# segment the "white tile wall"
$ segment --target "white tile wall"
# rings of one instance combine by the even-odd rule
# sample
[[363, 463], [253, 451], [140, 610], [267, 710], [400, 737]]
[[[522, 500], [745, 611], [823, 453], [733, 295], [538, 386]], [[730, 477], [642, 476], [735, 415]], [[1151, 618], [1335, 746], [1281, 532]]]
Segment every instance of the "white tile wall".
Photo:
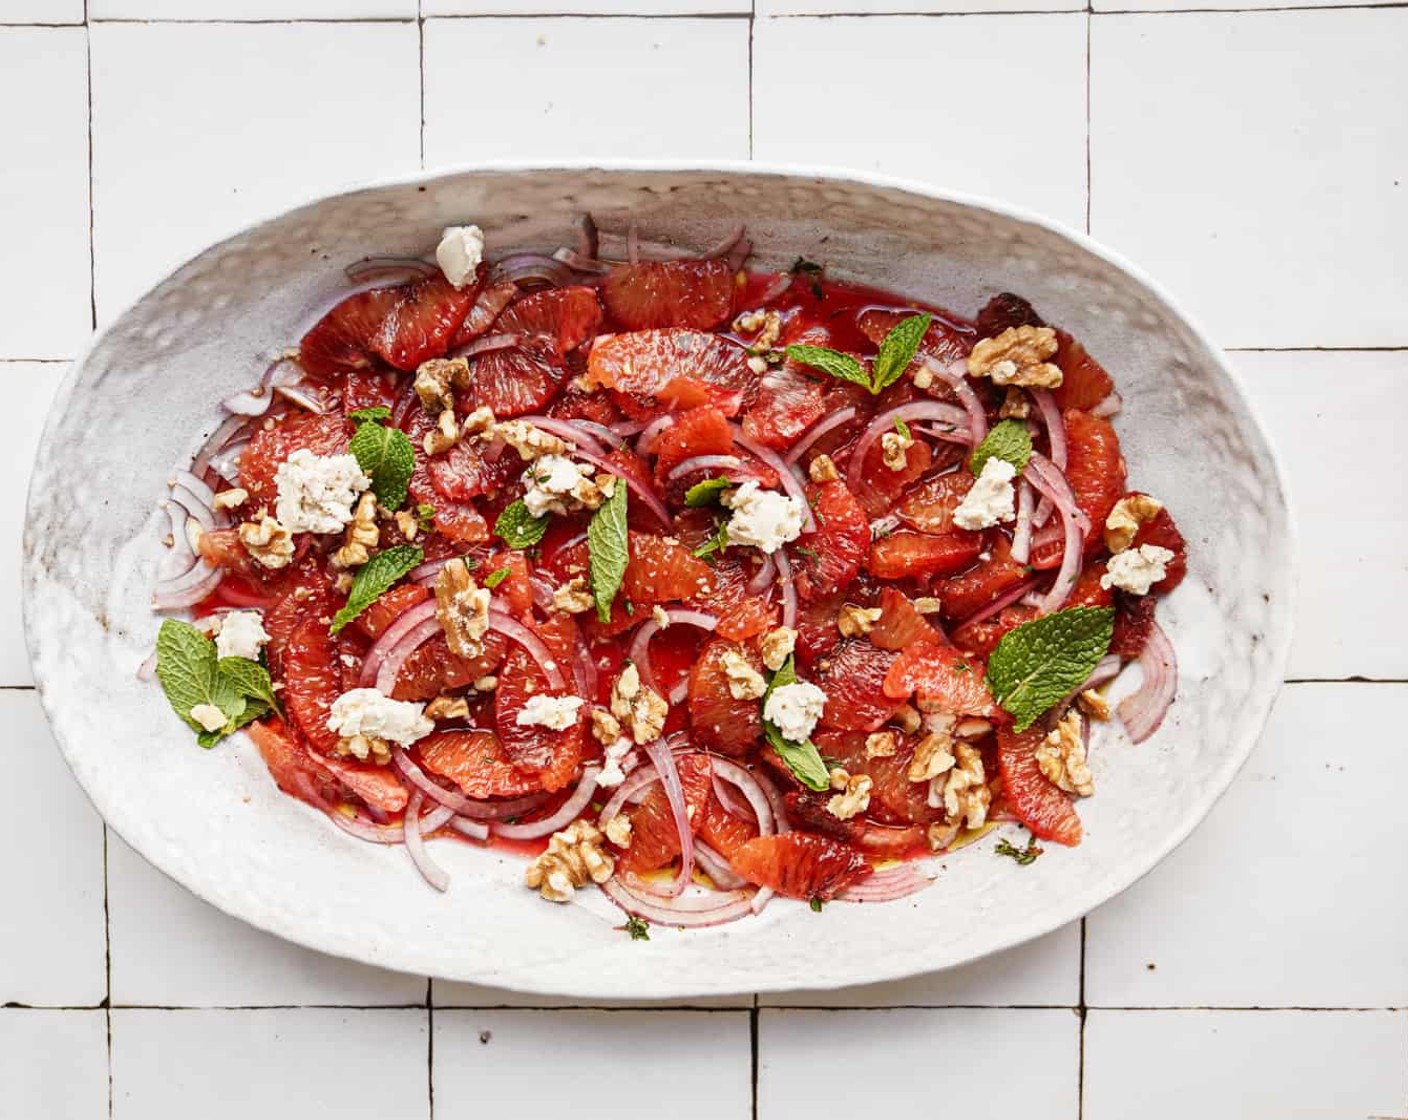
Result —
[[[0, 388], [11, 408], [0, 515], [12, 542], [0, 578], [0, 722], [9, 732], [12, 791], [0, 894], [0, 1058], [0, 1118], [91, 1120], [111, 1106], [117, 1120], [306, 1115], [430, 1117], [500, 1112], [623, 1116], [628, 1098], [689, 1116], [773, 1120], [879, 1111], [1068, 1120], [1408, 1116], [1408, 989], [1400, 792], [1408, 778], [1397, 728], [1408, 699], [1404, 459], [1393, 433], [1407, 373], [1408, 232], [1407, 8], [1334, 0], [1096, 0], [1092, 15], [1081, 0], [755, 0], [616, 0], [86, 0], [45, 0], [0, 0]], [[310, 195], [426, 165], [512, 156], [748, 157], [847, 163], [1010, 200], [1095, 232], [1168, 284], [1227, 345], [1271, 350], [1233, 356], [1285, 463], [1301, 529], [1302, 577], [1292, 679], [1263, 744], [1207, 823], [1155, 873], [1081, 923], [958, 971], [856, 989], [699, 1001], [696, 1011], [649, 1005], [573, 1010], [569, 1002], [380, 972], [313, 954], [243, 926], [194, 899], [108, 836], [68, 774], [43, 723], [19, 637], [17, 574], [24, 482], [42, 418], [65, 366], [90, 334], [93, 290], [101, 322], [211, 238]]]

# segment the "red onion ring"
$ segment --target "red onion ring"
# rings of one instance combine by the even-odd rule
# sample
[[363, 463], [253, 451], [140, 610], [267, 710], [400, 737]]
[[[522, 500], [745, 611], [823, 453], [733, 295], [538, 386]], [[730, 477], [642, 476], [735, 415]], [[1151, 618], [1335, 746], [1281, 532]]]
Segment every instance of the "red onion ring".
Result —
[[785, 462], [777, 452], [763, 444], [748, 438], [737, 424], [730, 422], [729, 426], [735, 443], [774, 469], [779, 475], [781, 488], [800, 506], [803, 513], [803, 533], [816, 532], [817, 526], [798, 468]]
[[759, 295], [756, 302], [760, 305], [765, 305], [782, 296], [791, 286], [794, 276], [790, 271], [778, 272], [774, 279]]
[[1033, 575], [992, 600], [987, 604], [966, 618], [954, 625], [953, 629], [955, 633], [964, 627], [984, 621], [996, 615], [1006, 607], [1019, 600], [1034, 587], [1039, 577]]
[[610, 265], [566, 246], [556, 249], [552, 255], [553, 259], [566, 265], [570, 268], [578, 272], [596, 275], [603, 275], [610, 271]]
[[894, 429], [897, 420], [927, 420], [954, 425], [955, 430], [968, 422], [963, 410], [944, 402], [925, 400], [912, 402], [889, 409], [877, 415], [861, 434], [848, 461], [848, 474], [858, 477], [868, 452], [884, 433]]
[[275, 386], [274, 392], [307, 411], [319, 415], [326, 414], [332, 408], [332, 399], [328, 394], [314, 386], [304, 384]]
[[425, 796], [419, 789], [412, 791], [404, 817], [403, 828], [406, 849], [412, 861], [430, 886], [443, 893], [449, 886], [449, 877], [447, 872], [431, 859], [425, 847], [422, 832], [422, 823], [419, 814]]
[[758, 570], [751, 578], [745, 589], [748, 594], [760, 597], [775, 580], [777, 570], [773, 554], [762, 553], [763, 560]]
[[[352, 835], [369, 842], [391, 845], [405, 843], [404, 829], [399, 826], [383, 826], [356, 816], [349, 819], [334, 806], [329, 806], [309, 784], [304, 787], [304, 794], [321, 807], [328, 817], [340, 828]], [[438, 806], [420, 818], [419, 824], [422, 835], [433, 832], [451, 820], [453, 816], [452, 811]], [[408, 801], [407, 814], [411, 811]]]
[[946, 366], [928, 356], [920, 356], [923, 363], [934, 375], [945, 382], [956, 394], [967, 415], [972, 446], [977, 447], [985, 437], [988, 429], [985, 411], [973, 388], [966, 379], [967, 363], [966, 357]]
[[176, 590], [166, 587], [158, 587], [154, 590], [152, 602], [155, 609], [161, 611], [174, 611], [194, 606], [210, 595], [219, 585], [224, 577], [224, 569], [213, 569], [202, 560], [193, 570], [200, 571], [204, 564], [204, 573], [198, 582], [184, 585], [182, 589]]
[[655, 441], [663, 431], [674, 423], [674, 416], [665, 414], [646, 424], [641, 430], [635, 444], [635, 451], [638, 455], [645, 456], [653, 453]]
[[[1041, 470], [1033, 470], [1029, 461], [1027, 476], [1036, 488], [1052, 501], [1061, 514], [1064, 528], [1064, 541], [1062, 562], [1052, 585], [1037, 607], [1040, 614], [1049, 614], [1060, 608], [1072, 591], [1081, 566], [1084, 538], [1077, 516], [1077, 510], [1067, 488], [1065, 495], [1049, 484], [1048, 478]], [[1039, 457], [1033, 452], [1033, 461]]]
[[434, 276], [438, 271], [437, 267], [418, 258], [387, 256], [370, 256], [346, 266], [344, 272], [348, 279], [358, 284], [375, 280], [398, 281], [408, 281]]
[[452, 557], [448, 557], [443, 559], [426, 562], [411, 570], [407, 575], [408, 581], [420, 584], [433, 583], [441, 571]]
[[605, 454], [605, 448], [597, 438], [583, 429], [578, 422], [561, 420], [539, 415], [530, 415], [517, 418], [575, 445], [580, 449], [585, 449], [600, 455]]
[[[1052, 393], [1048, 389], [1034, 388], [1030, 392], [1047, 433], [1051, 461], [1058, 470], [1064, 472], [1067, 463], [1068, 445], [1064, 421]], [[1049, 499], [1043, 498], [1035, 513], [1034, 526], [1039, 529], [1049, 521], [1054, 505]]]
[[855, 418], [859, 414], [855, 406], [848, 406], [829, 416], [816, 422], [792, 448], [784, 460], [789, 466], [798, 463], [802, 456], [820, 437]]
[[635, 493], [664, 526], [669, 527], [672, 523], [668, 510], [653, 490], [633, 476], [622, 471], [620, 467], [604, 457], [579, 447], [576, 452], [577, 457], [617, 477], [626, 484], [631, 491]]
[[733, 921], [752, 913], [753, 895], [740, 891], [717, 892], [717, 899], [708, 896], [703, 900], [711, 904], [707, 909], [689, 905], [694, 899], [648, 897], [628, 887], [618, 878], [611, 878], [601, 885], [602, 892], [621, 909], [627, 913], [659, 925], [686, 928], [703, 928]]
[[210, 457], [238, 438], [246, 429], [252, 430], [255, 425], [252, 418], [234, 414], [221, 423], [195, 454], [190, 471], [198, 476], [204, 476], [209, 467]]
[[935, 879], [925, 875], [910, 863], [875, 873], [836, 895], [836, 900], [859, 903], [892, 901], [915, 894], [931, 886]]
[[1031, 484], [1024, 478], [1018, 482], [1016, 521], [1011, 547], [1011, 556], [1014, 561], [1024, 565], [1029, 562], [1032, 540], [1034, 496]]
[[627, 444], [625, 440], [608, 426], [593, 421], [580, 419], [572, 422], [580, 429], [595, 437], [605, 444], [616, 450], [627, 450]]
[[741, 889], [750, 886], [749, 882], [733, 870], [726, 858], [702, 841], [697, 839], [694, 843], [695, 856], [701, 869], [712, 879], [718, 889], [723, 890]]
[[1049, 495], [1058, 507], [1063, 505], [1068, 508], [1083, 536], [1089, 536], [1093, 528], [1088, 516], [1080, 506], [1063, 473], [1041, 454], [1033, 451], [1024, 475], [1045, 494]]
[[[783, 802], [780, 794], [768, 779], [729, 760], [716, 756], [710, 756], [714, 776], [734, 786], [743, 796], [751, 810], [758, 825], [760, 835], [770, 835], [790, 831], [783, 810]], [[734, 814], [742, 819], [742, 813]]]
[[673, 481], [697, 470], [734, 470], [743, 464], [737, 456], [712, 454], [692, 457], [681, 462], [671, 469], [666, 476], [667, 480]]
[[1095, 405], [1090, 411], [1091, 416], [1107, 419], [1116, 416], [1122, 409], [1122, 397], [1117, 391], [1111, 391], [1108, 395]]
[[772, 554], [777, 570], [777, 580], [782, 592], [782, 625], [795, 630], [798, 614], [798, 595], [793, 579], [791, 563], [783, 548]]
[[658, 739], [650, 743], [641, 745], [655, 766], [671, 808], [681, 847], [681, 866], [675, 884], [671, 889], [671, 897], [677, 897], [690, 882], [694, 866], [693, 843], [693, 831], [681, 781], [673, 753], [665, 741]]
[[600, 768], [588, 765], [584, 770], [577, 786], [571, 795], [554, 814], [542, 820], [518, 824], [509, 824], [496, 821], [489, 826], [493, 834], [507, 839], [518, 840], [536, 839], [553, 833], [565, 827], [578, 817], [589, 805], [597, 786]]
[[487, 841], [491, 835], [489, 826], [481, 821], [457, 814], [451, 818], [448, 823], [451, 828], [465, 836], [478, 841]]
[[603, 830], [610, 821], [621, 812], [628, 801], [643, 795], [644, 789], [659, 779], [658, 773], [653, 765], [646, 765], [630, 772], [622, 783], [616, 788], [598, 816], [598, 826]]
[[474, 818], [483, 816], [484, 803], [468, 798], [460, 793], [443, 788], [423, 771], [402, 747], [394, 746], [392, 753], [392, 762], [404, 778], [435, 802], [452, 810], [458, 815]]
[[541, 284], [551, 287], [561, 287], [571, 285], [576, 280], [572, 268], [561, 260], [550, 255], [532, 252], [517, 252], [504, 257], [495, 263], [491, 272], [491, 281], [509, 280], [523, 288]]
[[1137, 660], [1145, 675], [1138, 690], [1120, 702], [1117, 711], [1134, 743], [1143, 743], [1157, 731], [1175, 697], [1177, 685], [1177, 660], [1173, 646], [1158, 624], [1154, 623], [1146, 643]]
[[519, 345], [522, 340], [519, 335], [510, 333], [500, 333], [482, 336], [453, 352], [448, 356], [468, 359], [480, 355], [510, 348]]
[[489, 628], [518, 643], [534, 660], [547, 678], [550, 686], [557, 691], [565, 691], [566, 682], [551, 652], [538, 635], [522, 623], [492, 606], [489, 611]]
[[718, 775], [717, 770], [710, 776], [714, 794], [725, 811], [745, 822], [756, 823], [756, 815], [748, 802]]
[[[649, 642], [662, 627], [655, 618], [651, 617], [637, 630], [628, 652], [631, 662], [636, 665], [643, 684], [658, 692], [649, 656]], [[717, 616], [706, 612], [683, 609], [666, 609], [665, 614], [671, 624], [681, 624], [694, 626], [706, 631], [714, 631], [718, 622]]]
[[620, 437], [629, 437], [641, 433], [647, 425], [644, 421], [626, 420], [618, 420], [609, 425], [609, 430]]

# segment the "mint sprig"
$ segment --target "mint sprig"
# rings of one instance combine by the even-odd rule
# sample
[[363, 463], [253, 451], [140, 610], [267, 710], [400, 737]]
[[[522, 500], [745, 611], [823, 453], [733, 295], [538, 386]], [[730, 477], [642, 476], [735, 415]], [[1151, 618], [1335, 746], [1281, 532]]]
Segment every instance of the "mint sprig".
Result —
[[338, 633], [409, 572], [423, 562], [424, 555], [421, 548], [411, 545], [400, 545], [388, 549], [374, 556], [357, 571], [346, 605], [335, 614], [331, 627], [331, 634]]
[[1113, 608], [1078, 607], [1056, 612], [1014, 628], [1002, 637], [987, 662], [987, 682], [997, 702], [1014, 717], [1014, 731], [1023, 732], [1037, 719], [1084, 682], [1108, 650], [1113, 632]]
[[986, 462], [992, 458], [1001, 459], [1011, 464], [1019, 474], [1028, 463], [1033, 449], [1030, 435], [1024, 423], [1014, 419], [1006, 419], [994, 426], [974, 451], [970, 459], [969, 468], [975, 477], [980, 475]]
[[[215, 642], [195, 626], [179, 620], [167, 619], [162, 623], [157, 640], [157, 677], [173, 710], [196, 734], [199, 745], [208, 748], [237, 729], [279, 707], [267, 669], [255, 662], [237, 657], [219, 658]], [[191, 715], [193, 709], [202, 705], [212, 705], [226, 717], [225, 726], [210, 732]]]
[[700, 508], [709, 506], [717, 503], [723, 493], [734, 485], [729, 478], [720, 476], [704, 480], [688, 488], [685, 494], [685, 505], [691, 508]]
[[921, 313], [901, 320], [887, 333], [869, 370], [854, 356], [830, 348], [810, 345], [791, 345], [786, 348], [787, 357], [799, 363], [818, 369], [836, 378], [864, 386], [875, 396], [899, 379], [913, 361], [932, 319], [928, 313]]
[[692, 554], [697, 558], [704, 559], [710, 563], [714, 563], [717, 555], [723, 552], [729, 545], [729, 537], [727, 527], [727, 522], [719, 522], [714, 536], [710, 538], [694, 549]]
[[613, 602], [621, 586], [629, 562], [628, 509], [628, 489], [623, 478], [617, 478], [611, 494], [595, 512], [588, 526], [589, 580], [599, 621], [609, 622]]
[[494, 531], [511, 549], [527, 549], [539, 543], [544, 537], [550, 521], [548, 515], [536, 516], [530, 513], [523, 499], [518, 499], [506, 506], [496, 520]]
[[370, 477], [372, 489], [380, 505], [388, 511], [396, 511], [406, 501], [408, 486], [415, 469], [415, 451], [409, 437], [398, 428], [386, 426], [381, 422], [390, 416], [390, 410], [383, 405], [354, 411], [350, 418], [359, 424], [350, 442], [350, 450], [365, 473]]
[[[830, 775], [815, 744], [809, 739], [799, 743], [785, 738], [774, 724], [764, 718], [763, 725], [765, 738], [797, 778], [810, 789], [820, 792], [830, 789]], [[761, 702], [764, 709], [771, 694], [778, 688], [798, 682], [794, 657], [790, 655], [781, 667], [772, 674]]]

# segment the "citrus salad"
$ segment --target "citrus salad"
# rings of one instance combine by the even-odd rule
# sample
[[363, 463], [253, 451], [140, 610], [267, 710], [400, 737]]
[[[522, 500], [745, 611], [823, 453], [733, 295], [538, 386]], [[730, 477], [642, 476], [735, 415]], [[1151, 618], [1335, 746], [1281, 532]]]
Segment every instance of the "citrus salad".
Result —
[[[560, 903], [594, 884], [626, 913], [633, 938], [655, 924], [705, 927], [759, 912], [775, 894], [811, 903], [896, 900], [930, 885], [919, 856], [955, 849], [1007, 820], [1031, 831], [1024, 848], [1002, 839], [994, 850], [1029, 865], [1046, 842], [1079, 844], [1078, 799], [1093, 795], [1089, 725], [1117, 715], [1136, 743], [1154, 733], [1174, 697], [1175, 654], [1155, 620], [1156, 602], [1185, 578], [1185, 542], [1160, 501], [1130, 487], [1112, 419], [1121, 405], [1110, 376], [1079, 342], [1013, 293], [997, 294], [971, 319], [828, 276], [823, 265], [800, 258], [786, 271], [749, 270], [744, 231], [698, 255], [599, 234], [588, 216], [574, 247], [486, 256], [483, 231], [471, 225], [445, 229], [435, 260], [370, 258], [347, 269], [354, 287], [248, 390], [225, 401], [226, 418], [169, 485], [167, 555], [153, 601], [165, 618], [150, 665], [177, 714], [208, 748], [243, 727], [279, 787], [360, 840], [403, 847], [433, 888], [450, 883], [426, 842], [447, 838], [520, 852], [526, 886]], [[1142, 665], [1141, 686], [1112, 712], [1103, 689], [1131, 659]]]

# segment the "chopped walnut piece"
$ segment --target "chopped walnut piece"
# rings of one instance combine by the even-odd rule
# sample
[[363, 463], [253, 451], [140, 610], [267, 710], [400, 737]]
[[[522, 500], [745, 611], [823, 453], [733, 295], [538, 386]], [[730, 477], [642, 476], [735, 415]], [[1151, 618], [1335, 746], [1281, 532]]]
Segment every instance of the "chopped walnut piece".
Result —
[[462, 436], [451, 407], [439, 412], [436, 427], [424, 435], [423, 446], [426, 454], [430, 456], [440, 455], [454, 447]]
[[743, 654], [731, 649], [724, 652], [721, 661], [727, 677], [730, 694], [734, 699], [744, 700], [761, 698], [767, 690], [766, 681]]
[[594, 600], [586, 579], [582, 576], [574, 576], [566, 583], [556, 588], [553, 593], [553, 605], [556, 610], [566, 613], [581, 613], [592, 609]]
[[1108, 721], [1111, 717], [1112, 709], [1108, 700], [1104, 694], [1094, 689], [1089, 689], [1080, 693], [1076, 699], [1077, 704], [1090, 718], [1101, 721]]
[[546, 455], [567, 455], [571, 449], [567, 442], [523, 420], [512, 420], [495, 424], [490, 431], [493, 437], [502, 440], [516, 450], [522, 460], [530, 462]]
[[418, 518], [408, 510], [401, 510], [394, 514], [393, 519], [398, 531], [406, 542], [412, 542], [416, 540], [420, 532], [420, 524]]
[[596, 826], [580, 819], [564, 830], [553, 834], [546, 850], [526, 869], [524, 881], [527, 886], [537, 890], [544, 899], [555, 902], [569, 902], [577, 889], [588, 882], [603, 883], [611, 877], [615, 868], [613, 858], [603, 850], [602, 843], [605, 838]]
[[1105, 543], [1111, 552], [1116, 554], [1127, 550], [1132, 544], [1141, 526], [1153, 520], [1163, 509], [1162, 503], [1147, 494], [1135, 493], [1122, 498], [1116, 503], [1107, 517], [1104, 530]]
[[1013, 385], [1049, 388], [1060, 387], [1063, 377], [1061, 369], [1046, 360], [1055, 355], [1059, 345], [1053, 328], [1023, 325], [1006, 329], [996, 337], [979, 341], [968, 356], [968, 374], [975, 377], [990, 377], [994, 384], [1001, 386]]
[[954, 743], [948, 728], [939, 727], [930, 729], [917, 744], [907, 774], [909, 780], [913, 782], [930, 781], [948, 772], [954, 767], [956, 760], [953, 752]]
[[922, 596], [915, 599], [913, 603], [916, 611], [922, 615], [935, 614], [940, 613], [942, 609], [942, 600], [936, 597], [930, 597]]
[[294, 549], [291, 532], [262, 508], [251, 521], [241, 524], [238, 531], [239, 539], [254, 560], [264, 567], [275, 570], [287, 567], [292, 560]]
[[772, 671], [778, 671], [794, 651], [798, 634], [796, 630], [785, 626], [778, 626], [763, 635], [759, 643], [759, 651], [765, 666]]
[[216, 494], [212, 504], [216, 510], [226, 510], [236, 508], [244, 504], [249, 498], [249, 492], [243, 488], [235, 487]]
[[469, 367], [465, 358], [451, 359], [433, 359], [422, 363], [417, 370], [414, 382], [414, 389], [425, 411], [434, 414], [453, 409], [454, 403], [452, 389], [469, 385]]
[[922, 725], [922, 717], [916, 708], [907, 703], [900, 706], [891, 718], [904, 734], [908, 735], [916, 733]]
[[498, 678], [492, 675], [488, 675], [477, 679], [473, 682], [472, 686], [476, 691], [483, 692], [492, 692], [496, 690], [498, 686]]
[[637, 667], [629, 663], [613, 683], [610, 700], [611, 712], [630, 733], [635, 742], [641, 745], [652, 742], [659, 737], [669, 711], [667, 702], [654, 690], [641, 684]]
[[831, 815], [841, 820], [849, 820], [866, 810], [869, 805], [873, 780], [870, 776], [862, 774], [852, 775], [842, 767], [830, 770], [831, 789], [839, 791], [828, 800], [826, 808]]
[[604, 746], [610, 746], [620, 739], [622, 734], [620, 724], [616, 718], [606, 709], [599, 707], [593, 707], [591, 714], [591, 728], [593, 737]]
[[436, 578], [434, 587], [437, 606], [436, 615], [446, 636], [451, 652], [463, 657], [476, 657], [483, 651], [482, 640], [489, 627], [488, 613], [491, 596], [489, 590], [478, 586], [464, 560], [458, 557], [447, 562]]
[[928, 390], [934, 384], [934, 375], [931, 369], [924, 363], [920, 361], [912, 376], [912, 381], [915, 387], [921, 390]]
[[1073, 711], [1067, 713], [1036, 749], [1034, 756], [1043, 775], [1063, 791], [1089, 797], [1094, 794], [1093, 777], [1088, 767], [1086, 751], [1082, 736], [1080, 714]]
[[837, 480], [841, 477], [839, 471], [831, 457], [823, 453], [816, 456], [809, 465], [808, 470], [810, 479], [815, 483], [820, 484]]
[[379, 765], [385, 765], [390, 761], [391, 755], [390, 743], [377, 736], [359, 734], [340, 738], [334, 753], [342, 757], [352, 757], [362, 761], [371, 761]]
[[484, 438], [486, 432], [492, 434], [492, 430], [496, 424], [495, 416], [492, 410], [486, 406], [480, 406], [471, 411], [463, 420], [461, 424], [461, 433], [466, 439], [472, 436]]
[[334, 568], [347, 569], [366, 564], [370, 557], [369, 549], [377, 547], [380, 539], [380, 531], [376, 523], [377, 509], [375, 496], [369, 491], [362, 493], [355, 508], [352, 521], [348, 524], [343, 544], [332, 554], [331, 563]]
[[[976, 717], [968, 717], [958, 720], [953, 729], [954, 737], [972, 740], [988, 734], [992, 729], [992, 725], [989, 720]], [[931, 721], [936, 717], [930, 716]]]
[[338, 573], [334, 580], [334, 589], [339, 593], [344, 595], [349, 593], [354, 583], [354, 578], [351, 573], [345, 571]]
[[783, 325], [781, 315], [778, 311], [771, 309], [757, 309], [743, 312], [735, 318], [732, 325], [735, 332], [739, 334], [751, 334], [757, 332], [750, 344], [750, 349], [757, 351], [769, 350], [774, 346], [780, 337]]
[[1030, 414], [1030, 402], [1021, 389], [1015, 386], [1009, 386], [999, 410], [999, 419], [1026, 419]]
[[630, 818], [624, 814], [618, 813], [607, 822], [605, 828], [605, 835], [610, 842], [617, 847], [623, 849], [629, 848], [632, 840], [632, 827]]
[[902, 740], [900, 733], [893, 731], [879, 731], [869, 734], [865, 742], [865, 757], [868, 759], [893, 756], [897, 753]]
[[428, 703], [424, 713], [430, 719], [440, 721], [460, 719], [466, 719], [469, 715], [469, 708], [467, 700], [463, 697], [441, 694]]
[[914, 443], [912, 435], [907, 435], [897, 431], [883, 433], [881, 438], [882, 456], [885, 466], [892, 471], [904, 471], [908, 465], [907, 451]]
[[879, 621], [882, 613], [881, 608], [864, 608], [847, 602], [841, 607], [837, 620], [837, 628], [844, 637], [859, 637], [869, 634], [875, 623]]
[[670, 618], [665, 608], [658, 604], [652, 605], [652, 618], [661, 630], [667, 629], [671, 624]]
[[966, 828], [979, 828], [984, 824], [991, 801], [991, 792], [986, 785], [982, 758], [977, 749], [960, 740], [955, 744], [956, 764], [948, 773], [943, 792], [943, 803], [949, 822], [956, 824], [966, 820]]
[[957, 836], [961, 827], [956, 823], [938, 822], [929, 825], [926, 834], [927, 845], [932, 852], [939, 852], [949, 847]]

